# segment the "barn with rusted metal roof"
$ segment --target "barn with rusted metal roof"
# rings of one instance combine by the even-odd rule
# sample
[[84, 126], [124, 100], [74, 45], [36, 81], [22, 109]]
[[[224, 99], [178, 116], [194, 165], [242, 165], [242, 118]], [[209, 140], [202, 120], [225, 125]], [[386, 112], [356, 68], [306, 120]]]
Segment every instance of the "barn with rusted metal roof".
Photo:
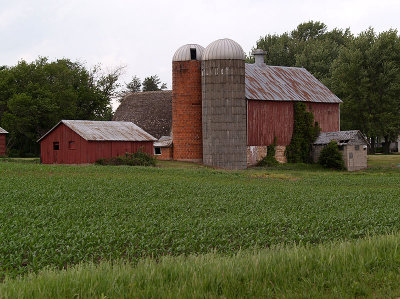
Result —
[[0, 126], [0, 156], [2, 156], [6, 155], [6, 134], [8, 134], [8, 132], [2, 128]]
[[[264, 157], [268, 146], [277, 138], [276, 157], [279, 162], [285, 162], [284, 153], [286, 146], [290, 143], [294, 124], [294, 103], [303, 102], [314, 115], [314, 119], [318, 122], [322, 132], [340, 131], [340, 112], [339, 107], [341, 100], [304, 68], [277, 66], [269, 66], [264, 63], [264, 51], [254, 50], [255, 64], [245, 63], [245, 55], [243, 49], [237, 42], [227, 38], [214, 41], [205, 48], [196, 44], [186, 44], [177, 50], [172, 59], [172, 92], [162, 92], [151, 94], [134, 93], [126, 97], [116, 112], [114, 120], [138, 119], [139, 124], [146, 124], [146, 131], [150, 132], [158, 126], [157, 120], [162, 116], [164, 127], [163, 135], [171, 131], [172, 145], [169, 150], [172, 159], [199, 162], [212, 166], [230, 169], [243, 169]], [[142, 98], [155, 98], [152, 102], [144, 102]]]
[[38, 140], [41, 146], [41, 162], [45, 164], [78, 164], [93, 163], [99, 159], [115, 157], [123, 155], [126, 153], [134, 153], [140, 150], [153, 156], [153, 142], [157, 139], [133, 123], [131, 122], [104, 121], [66, 120], [62, 120], [48, 132]]

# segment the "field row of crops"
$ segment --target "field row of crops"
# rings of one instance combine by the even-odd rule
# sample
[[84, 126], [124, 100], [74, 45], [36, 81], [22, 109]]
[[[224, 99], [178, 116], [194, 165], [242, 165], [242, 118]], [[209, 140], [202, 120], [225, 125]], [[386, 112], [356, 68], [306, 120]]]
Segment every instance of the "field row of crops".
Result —
[[211, 251], [231, 255], [242, 249], [257, 249], [268, 248], [276, 244], [309, 243], [313, 244], [334, 240], [346, 240], [359, 238], [369, 234], [383, 234], [400, 230], [400, 168], [352, 173], [326, 171], [316, 168], [297, 170], [287, 166], [285, 170], [252, 170], [232, 172], [205, 168], [152, 168], [134, 167], [64, 166], [12, 163], [0, 164], [0, 276], [23, 274], [50, 266], [61, 268], [81, 262], [122, 259], [137, 260], [141, 257], [207, 253]]
[[400, 293], [400, 252], [399, 247], [400, 235], [396, 234], [338, 243], [331, 243], [314, 246], [297, 246], [286, 248], [278, 247], [256, 251], [242, 251], [235, 255], [229, 256], [212, 253], [204, 255], [196, 255], [173, 257], [166, 256], [157, 260], [146, 258], [133, 265], [124, 261], [103, 261], [98, 264], [84, 263], [62, 270], [49, 269], [17, 279], [6, 280], [0, 287], [0, 297], [11, 298], [156, 298], [315, 298], [353, 298], [357, 297], [396, 298]]

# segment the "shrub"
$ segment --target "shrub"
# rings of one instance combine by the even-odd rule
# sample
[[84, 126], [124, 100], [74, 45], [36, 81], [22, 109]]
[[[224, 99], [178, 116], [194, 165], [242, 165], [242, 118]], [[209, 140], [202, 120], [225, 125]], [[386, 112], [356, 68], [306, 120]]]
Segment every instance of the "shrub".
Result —
[[326, 168], [330, 168], [340, 170], [344, 170], [345, 166], [342, 154], [339, 150], [337, 143], [335, 141], [331, 141], [324, 149], [322, 149], [318, 162], [321, 165]]
[[318, 122], [314, 122], [314, 116], [312, 112], [307, 111], [307, 108], [305, 104], [301, 102], [294, 103], [294, 127], [290, 144], [286, 148], [285, 154], [289, 163], [311, 163], [311, 154], [312, 144], [316, 139], [320, 132], [320, 128]]
[[116, 166], [120, 165], [139, 166], [155, 166], [156, 160], [154, 157], [140, 150], [138, 152], [134, 153], [127, 153], [123, 156], [109, 158], [105, 158], [97, 160], [96, 163], [98, 165], [109, 165]]
[[267, 155], [261, 160], [256, 164], [259, 166], [267, 166], [269, 167], [278, 165], [280, 163], [276, 160], [275, 156], [276, 138], [275, 136], [274, 138], [274, 142], [267, 147]]

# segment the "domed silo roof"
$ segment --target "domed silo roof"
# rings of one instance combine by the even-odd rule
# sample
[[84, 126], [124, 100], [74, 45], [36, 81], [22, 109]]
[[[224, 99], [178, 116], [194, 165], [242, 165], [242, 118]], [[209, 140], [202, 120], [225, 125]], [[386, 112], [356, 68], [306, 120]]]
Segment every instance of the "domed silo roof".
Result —
[[243, 50], [241, 46], [236, 42], [230, 39], [224, 38], [226, 39], [220, 39], [213, 42], [208, 45], [204, 51], [202, 59], [203, 60], [229, 59], [245, 60], [245, 55]]
[[178, 49], [175, 53], [173, 57], [173, 61], [181, 61], [198, 60], [202, 60], [202, 56], [205, 48], [197, 44], [186, 44]]

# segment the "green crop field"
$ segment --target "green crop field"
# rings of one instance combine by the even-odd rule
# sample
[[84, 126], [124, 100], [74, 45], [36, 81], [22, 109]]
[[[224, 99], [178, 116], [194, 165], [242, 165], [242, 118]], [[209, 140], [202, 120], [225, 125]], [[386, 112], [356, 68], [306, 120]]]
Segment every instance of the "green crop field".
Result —
[[353, 240], [367, 236], [400, 232], [400, 167], [400, 156], [394, 156], [384, 166], [374, 157], [374, 168], [354, 173], [323, 170], [316, 166], [286, 165], [273, 169], [251, 169], [243, 171], [226, 171], [197, 166], [192, 164], [166, 162], [155, 168], [133, 167], [74, 166], [50, 165], [4, 161], [0, 163], [0, 278], [40, 271], [47, 267], [62, 269], [82, 262], [125, 261], [135, 262], [148, 257], [156, 260], [164, 256], [216, 253], [230, 257], [243, 250], [263, 250], [279, 245], [306, 244], [310, 245], [335, 241]]

